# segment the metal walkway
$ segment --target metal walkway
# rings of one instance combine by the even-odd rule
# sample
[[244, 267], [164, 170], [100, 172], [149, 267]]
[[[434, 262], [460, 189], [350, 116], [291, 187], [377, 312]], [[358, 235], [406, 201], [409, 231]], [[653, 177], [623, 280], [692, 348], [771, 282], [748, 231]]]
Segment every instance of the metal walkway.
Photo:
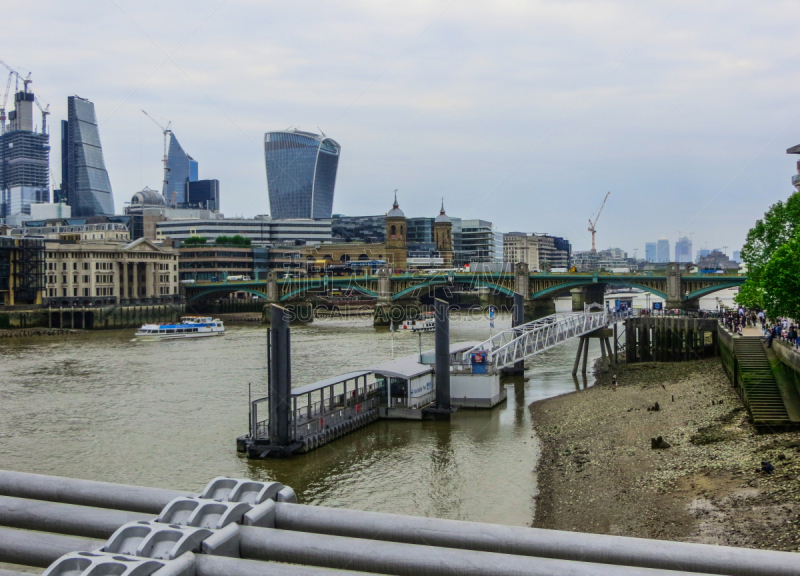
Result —
[[492, 364], [497, 370], [511, 366], [517, 362], [568, 341], [607, 326], [612, 322], [627, 316], [609, 312], [604, 309], [596, 312], [587, 311], [574, 313], [564, 313], [554, 314], [525, 324], [502, 331], [467, 351], [462, 356], [462, 362], [466, 364], [470, 362], [471, 354], [478, 351], [487, 351], [487, 364]]

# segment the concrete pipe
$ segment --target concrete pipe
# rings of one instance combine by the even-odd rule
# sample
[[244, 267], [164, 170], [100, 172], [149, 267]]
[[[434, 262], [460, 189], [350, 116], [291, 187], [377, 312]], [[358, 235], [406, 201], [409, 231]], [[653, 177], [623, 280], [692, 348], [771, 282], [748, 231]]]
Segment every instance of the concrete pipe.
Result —
[[600, 563], [740, 576], [795, 576], [800, 573], [800, 556], [794, 553], [613, 536], [488, 524], [291, 504], [277, 503], [275, 528], [282, 530], [305, 532], [470, 550]]
[[677, 576], [673, 571], [541, 558], [453, 549], [295, 532], [263, 528], [241, 527], [240, 553], [243, 558], [275, 562], [296, 563], [327, 568], [373, 572], [396, 576], [654, 576]]
[[362, 572], [356, 572], [345, 570], [333, 570], [315, 567], [238, 559], [219, 556], [212, 556], [200, 554], [195, 554], [195, 560], [196, 576], [371, 576]]
[[174, 498], [198, 495], [190, 492], [134, 486], [25, 473], [0, 470], [0, 495], [67, 503], [157, 514]]
[[105, 540], [99, 540], [51, 534], [43, 532], [35, 532], [19, 530], [8, 528], [0, 528], [0, 562], [45, 568], [63, 555], [75, 551], [88, 551], [100, 548], [105, 545]]
[[90, 538], [108, 538], [117, 528], [128, 522], [153, 520], [155, 515], [136, 512], [129, 512], [67, 504], [54, 503], [35, 500], [0, 496], [0, 525], [15, 528], [65, 534]]
[[[0, 562], [45, 568], [62, 556], [71, 552], [95, 550], [104, 546], [106, 541], [78, 538], [67, 536], [0, 528]], [[364, 573], [341, 570], [336, 571], [298, 565], [281, 564], [199, 554], [194, 554], [195, 570], [196, 576], [370, 576]], [[31, 574], [0, 570], [0, 576], [29, 576]]]

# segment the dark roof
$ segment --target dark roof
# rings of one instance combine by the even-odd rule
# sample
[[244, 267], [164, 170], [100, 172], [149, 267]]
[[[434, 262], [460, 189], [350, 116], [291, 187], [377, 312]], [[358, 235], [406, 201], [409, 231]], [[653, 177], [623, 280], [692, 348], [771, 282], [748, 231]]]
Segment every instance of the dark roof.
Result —
[[800, 154], [800, 144], [797, 145], [792, 147], [786, 150], [787, 154]]

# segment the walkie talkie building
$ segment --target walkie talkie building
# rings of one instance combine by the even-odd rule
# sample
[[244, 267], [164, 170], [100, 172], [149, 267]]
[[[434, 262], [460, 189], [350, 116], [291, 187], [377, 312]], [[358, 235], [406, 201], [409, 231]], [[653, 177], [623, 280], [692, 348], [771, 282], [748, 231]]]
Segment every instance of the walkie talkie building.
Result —
[[265, 156], [267, 181], [272, 219], [330, 219], [332, 215], [333, 198], [340, 151], [340, 145], [331, 138], [311, 133], [294, 130], [265, 133]]

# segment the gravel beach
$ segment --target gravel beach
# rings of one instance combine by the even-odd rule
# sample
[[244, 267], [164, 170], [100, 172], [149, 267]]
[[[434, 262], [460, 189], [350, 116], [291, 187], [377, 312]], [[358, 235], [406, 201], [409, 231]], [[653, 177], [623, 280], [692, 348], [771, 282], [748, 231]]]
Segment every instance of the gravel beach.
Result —
[[[800, 551], [800, 433], [757, 434], [724, 373], [718, 358], [684, 363], [642, 363], [617, 368], [618, 390], [611, 388], [611, 372], [603, 365], [596, 366], [598, 381], [595, 387], [531, 404], [532, 420], [542, 448], [537, 472], [539, 485], [533, 525], [544, 528], [791, 551]], [[760, 471], [764, 460], [775, 466], [771, 474]], [[661, 435], [665, 447], [653, 448], [651, 444]]]

